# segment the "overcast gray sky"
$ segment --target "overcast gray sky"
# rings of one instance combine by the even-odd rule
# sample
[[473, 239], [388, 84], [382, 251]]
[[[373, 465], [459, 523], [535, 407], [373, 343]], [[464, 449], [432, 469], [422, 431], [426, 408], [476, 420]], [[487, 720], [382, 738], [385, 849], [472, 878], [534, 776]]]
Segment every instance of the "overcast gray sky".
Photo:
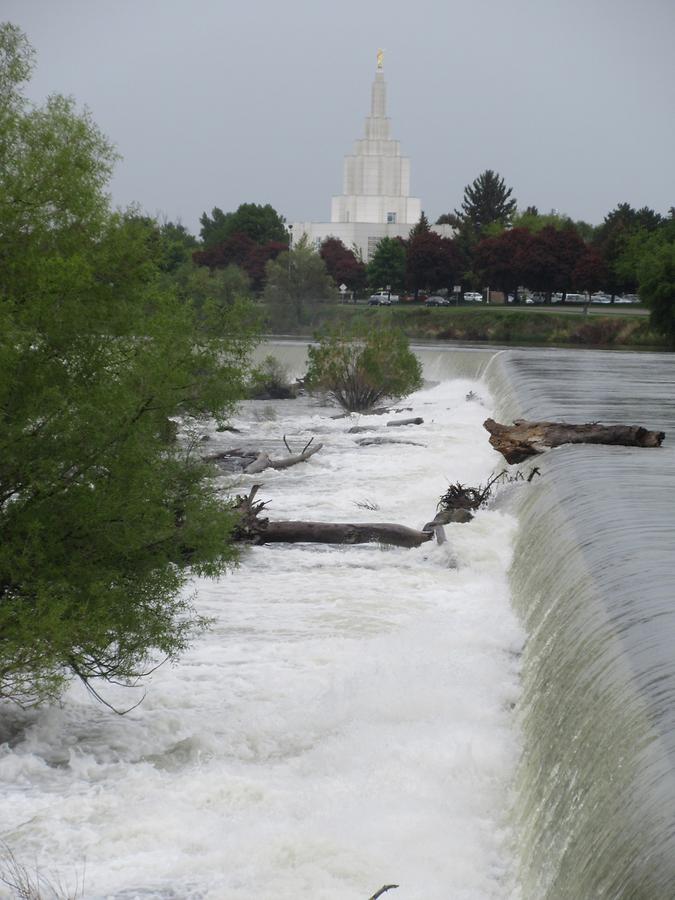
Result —
[[38, 102], [51, 92], [70, 94], [87, 107], [122, 154], [111, 188], [115, 204], [139, 203], [148, 213], [165, 215], [197, 232], [199, 213], [217, 206], [230, 211], [243, 202], [270, 203], [290, 221], [329, 219], [331, 195], [342, 191], [342, 157], [362, 134], [378, 47], [384, 48], [391, 130], [412, 162], [412, 191], [432, 220], [460, 205], [464, 186], [486, 168], [497, 170], [513, 188], [520, 208], [532, 204], [596, 223], [620, 201], [665, 212], [675, 201], [675, 0], [443, 0], [246, 0], [0, 0], [0, 18], [20, 25], [38, 52], [38, 65], [29, 95]]

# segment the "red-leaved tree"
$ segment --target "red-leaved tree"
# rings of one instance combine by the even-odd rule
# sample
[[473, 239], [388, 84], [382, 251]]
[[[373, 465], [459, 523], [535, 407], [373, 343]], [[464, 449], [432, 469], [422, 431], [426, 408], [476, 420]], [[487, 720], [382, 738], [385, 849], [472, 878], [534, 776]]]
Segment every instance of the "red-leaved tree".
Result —
[[607, 282], [609, 275], [608, 267], [598, 250], [592, 247], [587, 247], [576, 263], [572, 277], [574, 286], [590, 295], [604, 287]]
[[459, 280], [464, 268], [464, 255], [454, 240], [442, 237], [433, 231], [419, 231], [407, 242], [406, 253], [406, 280], [409, 287], [417, 293], [421, 288], [434, 290], [451, 286], [455, 281]]
[[350, 290], [354, 291], [363, 288], [366, 282], [366, 265], [358, 259], [354, 252], [345, 246], [338, 238], [328, 237], [321, 243], [320, 256], [324, 260], [328, 273], [338, 286], [344, 283]]
[[557, 229], [552, 226], [547, 226], [532, 236], [527, 252], [523, 258], [522, 283], [534, 290], [544, 293], [548, 302], [553, 292], [568, 292], [574, 284], [573, 273], [578, 262], [586, 251], [586, 246], [576, 230], [573, 226], [561, 229]]
[[270, 241], [262, 245], [258, 244], [247, 235], [240, 233], [235, 233], [224, 241], [205, 250], [193, 253], [193, 260], [196, 265], [206, 266], [211, 269], [218, 268], [225, 268], [233, 263], [243, 269], [250, 276], [252, 289], [259, 292], [264, 287], [265, 267], [268, 261], [276, 258], [281, 252], [285, 252], [288, 248], [287, 243], [276, 241]]
[[493, 237], [485, 238], [478, 243], [475, 254], [475, 266], [483, 281], [492, 287], [502, 291], [505, 297], [512, 292], [516, 303], [518, 287], [526, 282], [524, 274], [533, 236], [527, 228], [513, 228]]

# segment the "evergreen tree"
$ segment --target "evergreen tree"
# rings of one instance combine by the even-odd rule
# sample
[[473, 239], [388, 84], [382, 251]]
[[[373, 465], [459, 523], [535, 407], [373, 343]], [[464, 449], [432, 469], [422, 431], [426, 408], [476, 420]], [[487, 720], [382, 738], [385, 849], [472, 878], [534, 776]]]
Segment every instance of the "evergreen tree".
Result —
[[163, 290], [162, 255], [157, 226], [141, 216], [111, 213], [106, 190], [116, 154], [86, 113], [78, 113], [72, 100], [53, 95], [41, 109], [29, 105], [21, 90], [31, 71], [32, 53], [23, 34], [11, 24], [0, 27], [0, 411], [0, 696], [28, 704], [56, 696], [72, 673], [84, 679], [133, 680], [160, 658], [174, 658], [203, 624], [183, 592], [190, 573], [217, 575], [234, 558], [228, 539], [232, 516], [212, 490], [204, 466], [172, 438], [168, 416], [214, 415], [222, 421], [245, 390], [242, 368], [250, 346], [244, 311], [237, 303], [227, 307], [206, 303], [200, 316], [172, 290]]
[[455, 214], [464, 222], [470, 223], [476, 233], [480, 235], [484, 228], [494, 222], [509, 225], [512, 217], [516, 210], [516, 199], [511, 197], [512, 189], [506, 187], [503, 179], [493, 171], [488, 169], [476, 178], [471, 185], [465, 187], [461, 210], [455, 210]]
[[409, 241], [418, 236], [430, 233], [430, 224], [423, 210], [422, 212], [419, 221], [414, 225], [410, 231], [408, 239]]

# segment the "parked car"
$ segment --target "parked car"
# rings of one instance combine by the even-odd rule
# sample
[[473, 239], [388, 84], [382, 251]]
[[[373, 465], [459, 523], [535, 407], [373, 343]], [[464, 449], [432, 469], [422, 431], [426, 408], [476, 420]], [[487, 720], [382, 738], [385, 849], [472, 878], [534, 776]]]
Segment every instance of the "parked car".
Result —
[[369, 301], [369, 305], [389, 305], [399, 302], [399, 296], [395, 294], [385, 291], [378, 291], [370, 296]]
[[464, 292], [464, 300], [470, 302], [482, 302], [483, 298], [482, 294], [478, 292]]
[[425, 306], [449, 306], [450, 304], [449, 300], [444, 297], [435, 295], [428, 297], [425, 301]]

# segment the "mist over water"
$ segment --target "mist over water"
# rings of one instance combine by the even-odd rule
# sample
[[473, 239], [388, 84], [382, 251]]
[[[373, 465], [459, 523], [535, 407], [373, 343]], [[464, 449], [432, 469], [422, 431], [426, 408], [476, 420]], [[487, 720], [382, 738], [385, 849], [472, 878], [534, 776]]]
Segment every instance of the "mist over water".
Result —
[[[517, 519], [506, 510], [484, 510], [468, 525], [447, 526], [448, 543], [414, 549], [293, 545], [246, 549], [239, 568], [222, 580], [194, 583], [198, 610], [214, 618], [214, 626], [175, 667], [162, 667], [150, 677], [143, 704], [123, 719], [94, 704], [76, 684], [59, 707], [25, 712], [3, 708], [0, 761], [4, 800], [0, 812], [0, 834], [23, 863], [57, 875], [67, 884], [84, 871], [87, 898], [312, 898], [364, 900], [386, 883], [400, 884], [395, 896], [428, 900], [501, 900], [514, 896], [514, 860], [507, 818], [512, 780], [520, 750], [514, 717], [523, 634], [510, 607], [507, 577]], [[421, 427], [383, 430], [406, 443], [359, 448], [345, 421], [309, 400], [246, 403], [234, 423], [244, 431], [235, 442], [259, 440], [283, 453], [282, 436], [297, 448], [313, 435], [326, 446], [305, 465], [221, 482], [223, 489], [245, 491], [257, 480], [272, 517], [336, 521], [393, 521], [419, 528], [434, 515], [436, 503], [450, 481], [482, 483], [500, 461], [487, 442], [482, 424], [492, 405], [486, 386], [475, 379], [490, 353], [443, 354], [421, 352], [429, 384], [404, 403], [426, 420]], [[304, 347], [287, 343], [276, 354], [299, 375], [303, 369]], [[112, 687], [101, 688], [107, 700], [124, 707], [138, 696]], [[210, 451], [236, 443], [206, 424]]]

